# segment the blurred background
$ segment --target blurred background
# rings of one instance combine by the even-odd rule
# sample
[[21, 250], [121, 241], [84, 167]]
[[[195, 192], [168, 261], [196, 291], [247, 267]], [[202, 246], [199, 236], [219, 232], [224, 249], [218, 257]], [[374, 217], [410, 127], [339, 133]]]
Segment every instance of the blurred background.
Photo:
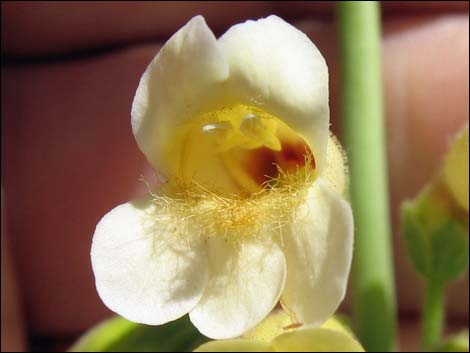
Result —
[[[262, 1], [244, 2], [1, 2], [1, 183], [2, 187], [1, 284], [1, 350], [63, 350], [92, 325], [111, 315], [96, 293], [89, 255], [94, 228], [99, 219], [114, 206], [146, 192], [146, 186], [138, 180], [143, 175], [151, 181], [154, 174], [137, 147], [130, 128], [130, 106], [141, 74], [164, 42], [194, 15], [202, 14], [217, 36], [236, 23], [276, 13], [306, 33], [325, 56], [330, 72], [330, 101], [332, 130], [341, 137], [341, 126], [339, 122], [337, 48], [333, 2]], [[383, 71], [388, 134], [388, 151], [392, 217], [394, 229], [395, 269], [399, 304], [401, 343], [405, 349], [417, 349], [417, 322], [421, 299], [421, 281], [414, 273], [405, 254], [398, 225], [398, 207], [403, 200], [413, 196], [433, 175], [452, 135], [469, 120], [469, 44], [468, 1], [410, 2], [391, 1], [383, 3]], [[449, 329], [468, 326], [469, 292], [468, 274], [449, 289]]]

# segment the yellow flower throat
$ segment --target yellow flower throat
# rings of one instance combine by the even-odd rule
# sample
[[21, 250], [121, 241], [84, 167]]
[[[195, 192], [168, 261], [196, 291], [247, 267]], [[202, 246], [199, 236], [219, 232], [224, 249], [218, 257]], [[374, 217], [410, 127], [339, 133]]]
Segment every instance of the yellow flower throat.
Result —
[[315, 159], [305, 139], [279, 119], [256, 107], [240, 104], [204, 114], [189, 123], [179, 128], [174, 140], [171, 142], [168, 155], [171, 159], [170, 163], [172, 174], [178, 178], [180, 182], [187, 185], [196, 183], [217, 194], [224, 195], [244, 195], [248, 196], [259, 191], [267, 185], [279, 180], [281, 175], [295, 174], [301, 169], [309, 169], [309, 174], [313, 175], [315, 168]]
[[151, 194], [162, 218], [154, 218], [155, 224], [158, 228], [171, 227], [169, 233], [182, 235], [189, 239], [199, 235], [206, 239], [221, 236], [228, 240], [237, 242], [247, 237], [273, 237], [282, 240], [284, 230], [296, 220], [299, 208], [304, 202], [316, 173], [314, 156], [304, 138], [279, 119], [255, 107], [240, 104], [203, 114], [185, 125], [179, 127], [168, 147], [168, 164], [170, 168], [169, 182], [159, 189], [158, 193]]

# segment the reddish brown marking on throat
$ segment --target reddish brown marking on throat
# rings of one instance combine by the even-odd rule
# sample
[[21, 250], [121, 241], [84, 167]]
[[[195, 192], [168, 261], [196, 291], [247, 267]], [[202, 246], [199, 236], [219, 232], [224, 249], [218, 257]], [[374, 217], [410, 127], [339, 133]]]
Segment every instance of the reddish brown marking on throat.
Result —
[[278, 166], [283, 171], [287, 173], [294, 172], [298, 169], [305, 166], [306, 157], [307, 153], [311, 155], [310, 161], [310, 165], [313, 171], [316, 166], [315, 160], [308, 146], [301, 142], [294, 143], [284, 142], [281, 141], [281, 150], [277, 152], [266, 147], [259, 148], [252, 151], [247, 166], [248, 173], [257, 184], [260, 185], [270, 180], [279, 176]]
[[278, 175], [276, 152], [266, 147], [263, 147], [256, 149], [251, 153], [250, 158], [248, 165], [248, 173], [257, 184], [260, 185], [269, 180], [270, 177], [274, 177]]

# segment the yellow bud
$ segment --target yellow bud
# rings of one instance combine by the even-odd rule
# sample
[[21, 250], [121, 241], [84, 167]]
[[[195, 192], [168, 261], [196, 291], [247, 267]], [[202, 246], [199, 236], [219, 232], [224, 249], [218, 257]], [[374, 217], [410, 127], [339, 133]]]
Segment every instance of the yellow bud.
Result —
[[446, 156], [442, 172], [442, 177], [450, 192], [458, 204], [468, 212], [469, 210], [469, 130], [467, 125], [457, 136], [453, 142]]
[[261, 351], [282, 352], [363, 352], [364, 350], [354, 337], [350, 331], [335, 318], [333, 317], [328, 320], [319, 328], [304, 327], [302, 324], [294, 323], [285, 311], [279, 309], [274, 311], [255, 328], [243, 336], [243, 338], [230, 340], [212, 341], [204, 344], [195, 350], [197, 352], [236, 352], [240, 351], [251, 352]]

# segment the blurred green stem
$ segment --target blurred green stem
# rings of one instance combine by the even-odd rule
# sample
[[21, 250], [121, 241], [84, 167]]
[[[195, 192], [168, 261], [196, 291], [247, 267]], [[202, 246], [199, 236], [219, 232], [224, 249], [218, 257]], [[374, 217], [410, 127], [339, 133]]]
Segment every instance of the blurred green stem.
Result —
[[441, 338], [444, 316], [444, 285], [439, 281], [435, 281], [431, 279], [428, 279], [426, 285], [423, 311], [422, 316], [422, 343], [424, 351], [429, 351], [439, 342]]
[[352, 279], [352, 291], [353, 323], [358, 336], [367, 351], [392, 351], [395, 346], [395, 298], [390, 238], [391, 234], [390, 227], [386, 148], [381, 75], [381, 43], [380, 6], [378, 2], [340, 1], [337, 6], [342, 77], [342, 115], [344, 140], [349, 159], [351, 178], [350, 191], [355, 223], [355, 249]]

